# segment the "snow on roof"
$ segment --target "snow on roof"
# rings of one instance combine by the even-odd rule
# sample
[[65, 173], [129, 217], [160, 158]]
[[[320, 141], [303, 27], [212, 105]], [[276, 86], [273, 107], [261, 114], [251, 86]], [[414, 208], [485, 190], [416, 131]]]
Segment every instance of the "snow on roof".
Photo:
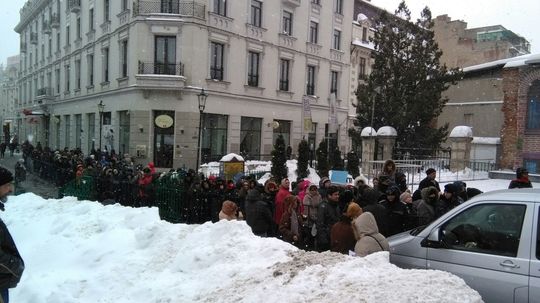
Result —
[[377, 131], [377, 135], [380, 136], [397, 136], [397, 132], [394, 127], [388, 126], [383, 126]]
[[466, 73], [486, 69], [494, 68], [498, 66], [503, 66], [503, 68], [510, 68], [522, 66], [532, 64], [536, 64], [540, 63], [540, 53], [536, 54], [530, 54], [504, 59], [498, 60], [476, 65], [463, 68], [462, 71]]
[[375, 49], [375, 45], [372, 42], [368, 41], [363, 41], [357, 38], [355, 38], [352, 42], [353, 45], [355, 45], [367, 48], [373, 50]]
[[361, 137], [366, 137], [377, 136], [377, 133], [375, 129], [371, 127], [365, 127], [361, 132]]
[[500, 137], [473, 137], [472, 145], [473, 144], [483, 144], [492, 145], [496, 145], [501, 143]]
[[360, 12], [357, 16], [356, 20], [357, 22], [361, 22], [368, 19], [368, 18], [365, 14], [361, 13]]
[[472, 129], [468, 126], [458, 126], [454, 127], [449, 136], [451, 138], [461, 138], [465, 137], [472, 138], [473, 136]]
[[231, 153], [224, 156], [220, 159], [220, 162], [226, 162], [235, 160], [238, 161], [244, 161], [244, 159], [243, 157], [239, 155], [234, 153]]

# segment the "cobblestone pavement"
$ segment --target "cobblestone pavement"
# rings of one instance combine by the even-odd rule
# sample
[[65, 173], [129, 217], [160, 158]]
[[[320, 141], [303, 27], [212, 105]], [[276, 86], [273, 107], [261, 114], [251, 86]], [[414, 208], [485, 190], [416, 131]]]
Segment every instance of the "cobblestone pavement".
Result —
[[[27, 173], [26, 181], [22, 182], [21, 187], [27, 192], [31, 192], [42, 197], [46, 199], [51, 198], [58, 198], [58, 188], [53, 184], [46, 181], [31, 173]], [[22, 158], [22, 154], [15, 153], [13, 156], [9, 156], [9, 152], [6, 152], [6, 156], [0, 160], [0, 165], [5, 167], [11, 171], [14, 175], [14, 168], [17, 161]]]

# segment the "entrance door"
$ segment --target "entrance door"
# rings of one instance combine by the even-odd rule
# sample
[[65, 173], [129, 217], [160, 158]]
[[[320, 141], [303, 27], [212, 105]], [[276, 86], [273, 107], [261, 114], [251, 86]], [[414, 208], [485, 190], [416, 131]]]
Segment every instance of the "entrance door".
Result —
[[154, 152], [154, 163], [156, 167], [161, 167], [172, 168], [173, 162], [174, 138], [174, 111], [154, 111], [154, 144], [153, 148]]

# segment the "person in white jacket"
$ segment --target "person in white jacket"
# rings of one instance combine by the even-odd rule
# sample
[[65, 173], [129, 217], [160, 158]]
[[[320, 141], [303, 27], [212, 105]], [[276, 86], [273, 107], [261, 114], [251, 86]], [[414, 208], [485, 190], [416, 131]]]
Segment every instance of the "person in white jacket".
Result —
[[[355, 251], [356, 255], [359, 256], [364, 257], [372, 253], [382, 251], [389, 251], [389, 245], [387, 239], [383, 235], [379, 233], [376, 221], [372, 213], [368, 212], [365, 212], [353, 218], [352, 225], [356, 240]], [[355, 203], [350, 203], [349, 208], [360, 207]], [[349, 212], [347, 213], [355, 213], [353, 211]]]

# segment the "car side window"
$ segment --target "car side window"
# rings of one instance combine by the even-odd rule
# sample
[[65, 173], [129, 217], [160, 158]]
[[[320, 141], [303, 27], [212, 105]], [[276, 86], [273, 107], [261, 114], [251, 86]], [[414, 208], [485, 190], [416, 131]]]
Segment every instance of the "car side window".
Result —
[[481, 253], [516, 257], [518, 249], [526, 207], [526, 205], [518, 204], [483, 204], [470, 207], [449, 220], [441, 229], [441, 239], [447, 249], [452, 249], [470, 251]]

